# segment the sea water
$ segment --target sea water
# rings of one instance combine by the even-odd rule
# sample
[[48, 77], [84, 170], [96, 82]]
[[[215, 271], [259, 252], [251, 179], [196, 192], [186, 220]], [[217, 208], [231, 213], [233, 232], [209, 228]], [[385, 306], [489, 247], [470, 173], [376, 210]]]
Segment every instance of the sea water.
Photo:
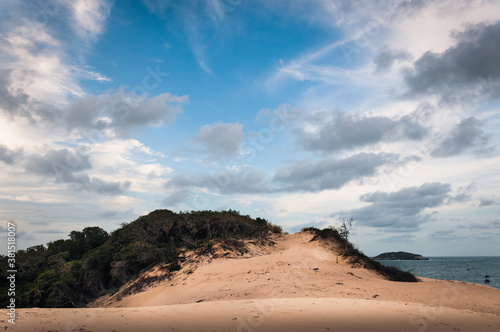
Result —
[[[402, 270], [410, 272], [418, 276], [437, 279], [448, 280], [455, 280], [486, 285], [500, 289], [500, 257], [495, 257], [428, 257], [430, 260], [380, 260], [379, 262], [385, 265], [394, 266]], [[485, 279], [490, 279], [489, 283], [485, 282]], [[486, 278], [487, 274], [490, 277]]]

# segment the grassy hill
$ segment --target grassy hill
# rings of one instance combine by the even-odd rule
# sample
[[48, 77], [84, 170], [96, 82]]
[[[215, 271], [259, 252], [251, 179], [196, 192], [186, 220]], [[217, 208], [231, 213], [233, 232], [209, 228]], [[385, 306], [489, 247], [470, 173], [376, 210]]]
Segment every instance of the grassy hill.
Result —
[[[124, 224], [118, 229], [109, 234], [100, 227], [88, 227], [80, 231], [72, 231], [68, 238], [18, 251], [16, 257], [17, 273], [16, 288], [16, 307], [82, 307], [93, 300], [103, 295], [115, 292], [128, 281], [137, 277], [140, 271], [159, 263], [167, 263], [171, 272], [179, 269], [182, 262], [179, 254], [181, 249], [190, 249], [210, 246], [211, 240], [237, 238], [265, 239], [270, 232], [281, 233], [281, 227], [272, 224], [261, 218], [254, 219], [231, 210], [218, 212], [210, 211], [197, 211], [182, 213], [177, 213], [167, 210], [157, 210], [130, 223]], [[8, 303], [7, 292], [9, 285], [5, 268], [0, 273], [0, 305], [5, 307]], [[3, 255], [0, 259], [0, 266], [7, 266], [7, 257]]]

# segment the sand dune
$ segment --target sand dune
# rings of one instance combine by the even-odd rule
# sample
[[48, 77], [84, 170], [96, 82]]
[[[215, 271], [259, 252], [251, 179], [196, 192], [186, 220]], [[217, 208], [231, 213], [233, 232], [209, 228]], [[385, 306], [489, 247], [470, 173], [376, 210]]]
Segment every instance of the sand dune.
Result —
[[194, 303], [198, 301], [214, 301], [240, 299], [291, 298], [337, 298], [366, 299], [374, 301], [391, 301], [427, 304], [486, 313], [500, 313], [500, 290], [482, 285], [474, 285], [457, 281], [443, 281], [424, 278], [418, 283], [405, 283], [388, 281], [373, 271], [360, 268], [354, 268], [333, 250], [316, 241], [310, 242], [312, 235], [308, 233], [297, 233], [276, 238], [276, 246], [252, 248], [246, 256], [233, 256], [187, 264], [174, 278], [141, 293], [126, 297], [106, 305], [113, 307], [126, 307], [157, 306], [173, 304]]
[[[93, 305], [101, 308], [71, 309], [26, 309], [18, 311], [17, 331], [225, 331], [455, 331], [500, 331], [500, 289], [456, 281], [443, 281], [421, 278], [422, 282], [414, 283], [391, 282], [372, 271], [352, 266], [337, 254], [334, 247], [313, 241], [310, 232], [274, 237], [275, 246], [264, 246], [248, 243], [248, 252], [242, 255], [233, 250], [216, 249], [216, 258], [200, 257], [193, 253], [186, 253], [186, 261], [173, 278], [154, 285], [140, 293], [128, 295], [123, 291], [110, 298], [102, 298]], [[161, 274], [161, 266], [144, 273], [143, 277]], [[12, 328], [5, 320], [1, 323]], [[126, 287], [136, 286], [131, 283]]]

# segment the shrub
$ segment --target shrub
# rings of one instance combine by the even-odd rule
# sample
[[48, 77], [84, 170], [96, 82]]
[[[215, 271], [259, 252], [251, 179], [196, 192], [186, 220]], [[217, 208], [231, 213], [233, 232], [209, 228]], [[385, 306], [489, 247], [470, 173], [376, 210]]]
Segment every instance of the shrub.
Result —
[[169, 272], [173, 272], [181, 270], [181, 267], [179, 263], [177, 262], [173, 263], [173, 264], [169, 266], [168, 270]]
[[301, 232], [310, 232], [317, 233], [321, 230], [315, 227], [304, 227], [306, 228], [302, 228]]
[[273, 224], [270, 224], [271, 232], [277, 234], [283, 234], [283, 230], [281, 226]]
[[316, 234], [313, 240], [318, 240], [316, 239], [320, 238], [324, 240], [333, 239], [343, 244], [344, 243], [344, 239], [342, 238], [337, 230], [331, 226], [328, 227], [321, 230], [317, 229]]

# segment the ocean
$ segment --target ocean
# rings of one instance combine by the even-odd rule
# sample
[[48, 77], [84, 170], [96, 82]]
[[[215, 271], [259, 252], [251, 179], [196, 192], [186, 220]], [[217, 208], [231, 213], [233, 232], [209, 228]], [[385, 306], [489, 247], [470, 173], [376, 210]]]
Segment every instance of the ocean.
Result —
[[[380, 260], [379, 262], [385, 265], [394, 266], [402, 270], [410, 272], [418, 276], [437, 279], [448, 280], [455, 280], [473, 283], [486, 285], [500, 289], [500, 257], [486, 257], [428, 257], [430, 260], [417, 261], [419, 260]], [[490, 282], [486, 284], [485, 279], [488, 274]]]

